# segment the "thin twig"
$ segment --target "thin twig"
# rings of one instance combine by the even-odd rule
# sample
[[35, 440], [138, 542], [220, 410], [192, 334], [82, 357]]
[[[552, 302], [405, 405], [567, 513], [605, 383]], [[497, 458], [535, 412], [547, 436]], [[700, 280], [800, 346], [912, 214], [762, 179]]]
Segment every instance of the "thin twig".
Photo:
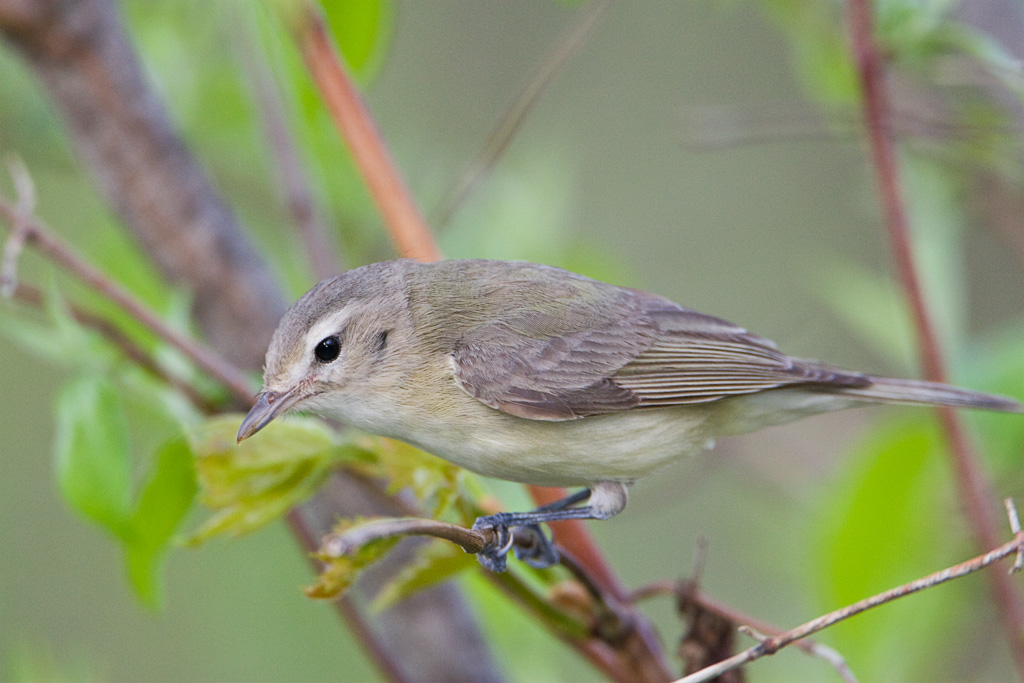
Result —
[[584, 44], [608, 9], [611, 0], [596, 0], [583, 14], [556, 42], [553, 50], [546, 56], [533, 76], [500, 119], [488, 137], [484, 146], [462, 170], [450, 190], [440, 202], [433, 213], [431, 222], [435, 229], [440, 229], [447, 225], [454, 214], [478, 185], [484, 180], [504, 153], [544, 91]]
[[726, 660], [680, 679], [674, 683], [697, 683], [712, 679], [727, 671], [765, 656], [774, 654], [790, 644], [867, 610], [897, 599], [941, 584], [980, 570], [1010, 555], [1024, 551], [1024, 534], [1018, 532], [1012, 541], [1007, 542], [991, 551], [964, 562], [826, 614], [777, 636], [768, 638], [758, 644]]
[[13, 156], [8, 159], [8, 166], [15, 188], [17, 199], [11, 233], [4, 246], [2, 260], [0, 264], [0, 296], [7, 298], [12, 296], [18, 285], [18, 262], [26, 241], [30, 235], [29, 220], [36, 208], [36, 198], [35, 187], [22, 159]]
[[[787, 102], [767, 102], [753, 106], [731, 105], [717, 105], [687, 108], [683, 110], [682, 144], [688, 148], [699, 151], [796, 141], [819, 140], [842, 140], [858, 138], [862, 131], [862, 118], [856, 110], [838, 107], [822, 110]], [[976, 124], [958, 120], [952, 114], [913, 107], [895, 108], [888, 117], [894, 137], [965, 143], [975, 143], [996, 133], [1009, 140], [1014, 132], [1012, 127], [994, 124]]]
[[252, 396], [248, 380], [244, 374], [221, 357], [204, 346], [173, 329], [133, 295], [88, 263], [63, 242], [41, 221], [36, 217], [21, 218], [19, 211], [0, 195], [0, 215], [13, 226], [23, 219], [26, 232], [26, 243], [33, 245], [85, 284], [118, 306], [151, 331], [188, 357], [201, 369], [225, 386], [236, 400], [244, 405], [251, 404]]
[[[1012, 498], [1007, 497], [1004, 501], [1004, 506], [1006, 510], [1012, 532], [1016, 535], [1021, 534], [1021, 525], [1018, 513]], [[1017, 553], [1014, 563], [1008, 573], [1013, 574], [1019, 572], [1024, 568], [1024, 550]]]
[[[187, 382], [171, 374], [164, 368], [147, 352], [107, 319], [98, 316], [71, 305], [68, 311], [77, 323], [96, 331], [116, 347], [130, 360], [154, 377], [160, 380], [182, 395], [196, 408], [205, 415], [211, 415], [219, 411], [220, 407], [213, 403]], [[38, 309], [45, 305], [43, 294], [37, 289], [19, 282], [12, 295], [12, 299]]]
[[[831, 664], [841, 678], [846, 683], [859, 683], [848, 666], [844, 658], [834, 649], [817, 642], [811, 642], [806, 639], [797, 642], [798, 646], [805, 643], [811, 646], [802, 648], [810, 654]], [[758, 642], [763, 643], [769, 640], [771, 636], [755, 629], [748, 625], [739, 625], [736, 630]]]
[[[741, 631], [746, 628], [771, 636], [780, 636], [785, 633], [783, 629], [731, 607], [700, 591], [692, 580], [662, 580], [635, 590], [630, 596], [630, 601], [635, 603], [655, 597], [664, 596], [672, 597], [678, 600], [682, 594], [705, 610], [714, 614], [738, 626]], [[847, 683], [856, 683], [856, 679], [842, 655], [833, 649], [810, 638], [805, 638], [798, 641], [793, 645], [809, 655], [825, 660], [834, 668], [841, 679]]]
[[395, 245], [403, 256], [426, 261], [437, 261], [442, 256], [427, 225], [413, 201], [363, 100], [342, 63], [319, 12], [311, 3], [306, 3], [296, 38], [308, 68], [339, 130], [347, 144]]
[[[862, 100], [864, 119], [896, 268], [911, 310], [917, 333], [919, 350], [925, 376], [931, 381], [946, 382], [946, 374], [939, 339], [927, 308], [913, 254], [908, 219], [903, 199], [889, 119], [891, 111], [885, 81], [884, 64], [874, 37], [873, 9], [871, 0], [850, 0], [849, 24], [854, 53], [863, 91]], [[996, 519], [990, 505], [994, 495], [981, 466], [976, 450], [962, 422], [952, 408], [944, 407], [938, 410], [950, 449], [958, 489], [978, 548], [993, 547], [999, 536]], [[1007, 640], [1019, 673], [1024, 674], [1024, 599], [1005, 574], [991, 573], [989, 577]]]
[[298, 237], [304, 249], [307, 261], [317, 280], [322, 280], [336, 274], [341, 266], [336, 242], [328, 232], [301, 161], [295, 140], [288, 124], [281, 90], [254, 35], [256, 28], [252, 19], [253, 13], [240, 6], [233, 6], [236, 19], [245, 24], [235, 34], [238, 38], [240, 58], [249, 82], [271, 155], [275, 162], [273, 166], [283, 192], [286, 205], [292, 216]]

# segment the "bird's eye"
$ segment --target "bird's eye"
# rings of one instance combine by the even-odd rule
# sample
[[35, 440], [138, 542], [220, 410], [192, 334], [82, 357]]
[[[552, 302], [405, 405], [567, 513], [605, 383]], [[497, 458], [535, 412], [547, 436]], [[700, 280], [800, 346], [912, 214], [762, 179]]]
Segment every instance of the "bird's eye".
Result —
[[318, 361], [325, 363], [332, 362], [339, 356], [341, 348], [341, 342], [337, 336], [329, 336], [320, 341], [314, 349], [314, 354]]

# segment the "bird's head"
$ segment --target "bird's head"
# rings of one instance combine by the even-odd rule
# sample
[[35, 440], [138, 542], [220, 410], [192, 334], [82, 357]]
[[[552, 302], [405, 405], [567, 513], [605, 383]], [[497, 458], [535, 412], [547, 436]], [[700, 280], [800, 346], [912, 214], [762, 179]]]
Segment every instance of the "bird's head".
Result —
[[380, 389], [396, 366], [394, 348], [408, 339], [410, 333], [402, 281], [401, 261], [364, 266], [320, 283], [304, 295], [286, 312], [273, 336], [265, 360], [263, 389], [240, 426], [237, 437], [239, 442], [253, 435], [277, 417], [292, 410], [305, 409], [345, 418], [343, 406]]

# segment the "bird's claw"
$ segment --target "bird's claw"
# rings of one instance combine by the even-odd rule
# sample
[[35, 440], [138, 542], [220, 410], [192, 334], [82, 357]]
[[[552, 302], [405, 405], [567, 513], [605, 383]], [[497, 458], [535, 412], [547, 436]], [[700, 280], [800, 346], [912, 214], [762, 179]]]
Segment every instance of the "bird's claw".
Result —
[[528, 533], [532, 542], [528, 544], [518, 544], [514, 546], [515, 557], [532, 567], [539, 569], [545, 569], [558, 563], [559, 555], [539, 524], [519, 527]]
[[496, 572], [503, 572], [506, 568], [506, 557], [515, 540], [509, 526], [499, 519], [493, 519], [499, 516], [483, 517], [477, 519], [473, 527], [474, 531], [487, 530], [492, 530], [494, 539], [477, 553], [478, 560], [488, 570]]
[[540, 569], [549, 567], [559, 562], [559, 556], [538, 523], [513, 527], [528, 532], [532, 542], [528, 544], [516, 544], [510, 525], [501, 513], [492, 516], [478, 518], [473, 526], [474, 530], [491, 530], [494, 534], [494, 540], [477, 553], [479, 560], [484, 567], [492, 571], [501, 572], [505, 570], [507, 565], [506, 559], [509, 551], [514, 549], [515, 557], [532, 567]]

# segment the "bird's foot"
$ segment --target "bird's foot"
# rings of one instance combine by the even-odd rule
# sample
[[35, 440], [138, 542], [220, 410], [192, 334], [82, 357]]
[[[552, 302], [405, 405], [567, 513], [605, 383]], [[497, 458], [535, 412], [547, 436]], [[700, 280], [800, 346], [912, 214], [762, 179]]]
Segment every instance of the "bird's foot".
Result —
[[529, 543], [515, 543], [514, 550], [516, 558], [534, 568], [543, 569], [559, 563], [559, 554], [539, 524], [524, 525], [518, 528], [528, 533]]
[[[557, 552], [539, 524], [516, 524], [506, 512], [478, 518], [473, 526], [474, 530], [490, 529], [494, 532], [495, 540], [478, 552], [478, 559], [484, 567], [492, 571], [500, 572], [506, 570], [506, 558], [509, 551], [514, 549], [515, 557], [533, 567], [541, 569], [549, 567], [557, 563], [559, 559]], [[524, 543], [522, 537], [518, 544], [512, 530], [514, 528], [529, 535], [529, 541]]]
[[482, 548], [477, 554], [478, 559], [483, 566], [490, 571], [499, 572], [505, 571], [507, 554], [514, 544], [514, 537], [509, 526], [500, 519], [501, 515], [494, 515], [489, 517], [482, 517], [477, 519], [473, 526], [474, 531], [491, 530], [494, 534], [494, 540]]

